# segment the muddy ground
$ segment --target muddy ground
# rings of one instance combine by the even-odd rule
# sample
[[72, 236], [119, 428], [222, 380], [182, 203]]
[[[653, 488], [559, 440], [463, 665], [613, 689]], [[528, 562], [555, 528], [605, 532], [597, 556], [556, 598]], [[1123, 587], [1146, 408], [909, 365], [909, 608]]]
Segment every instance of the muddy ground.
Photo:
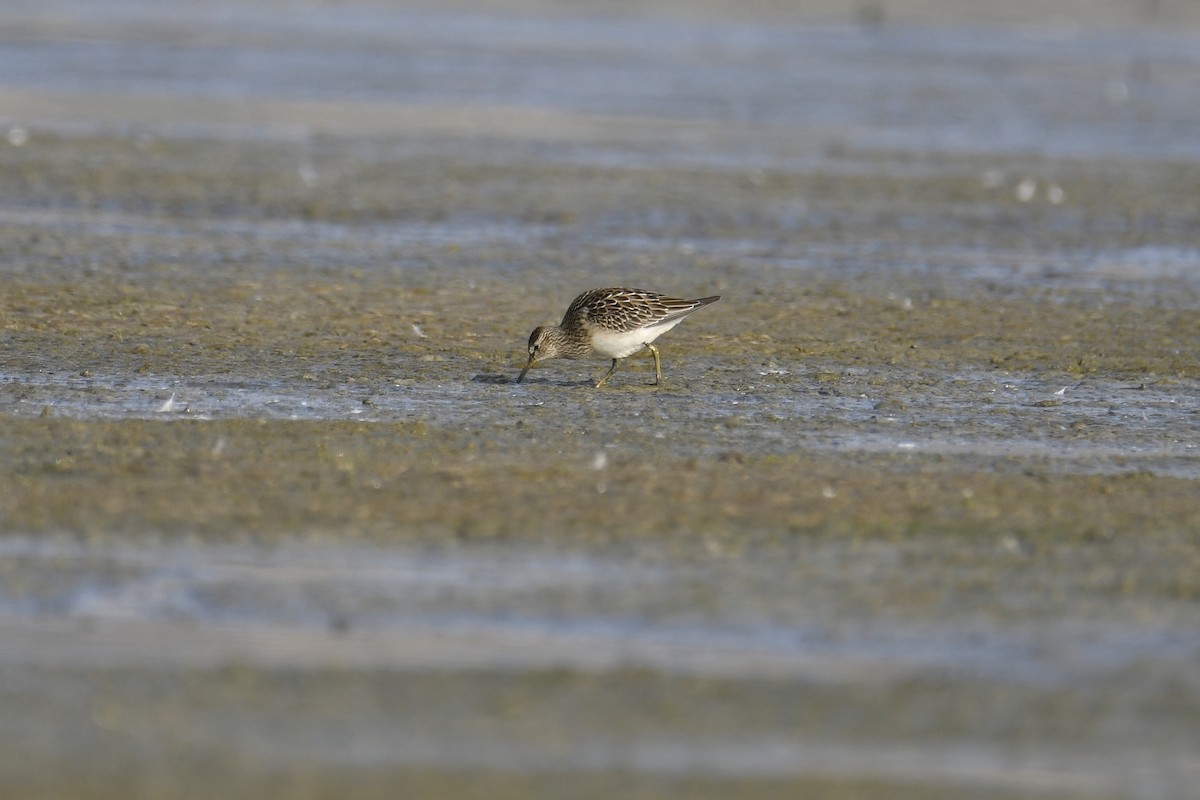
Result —
[[[771, 81], [794, 52], [755, 16], [729, 34], [724, 6], [684, 20], [668, 8], [587, 20], [524, 5], [520, 24], [477, 46], [494, 59], [465, 81], [433, 46], [414, 59], [454, 77], [380, 98], [351, 76], [378, 66], [316, 10], [294, 23], [320, 61], [307, 98], [280, 67], [267, 3], [192, 28], [169, 15], [94, 36], [140, 54], [95, 77], [55, 50], [97, 12], [83, 2], [56, 19], [18, 12], [4, 59], [59, 64], [61, 72], [9, 79], [0, 151], [0, 760], [0, 795], [111, 797], [475, 797], [1184, 797], [1200, 777], [1200, 172], [1185, 121], [1197, 68], [1186, 31], [1170, 34], [1114, 3], [1100, 22], [1133, 26], [1128, 40], [1075, 28], [1061, 39], [998, 32], [1024, 58], [968, 54], [976, 29], [943, 27], [927, 59], [918, 32], [861, 9], [839, 45], [881, 83], [899, 61], [917, 105], [896, 114], [892, 138]], [[666, 382], [652, 388], [652, 361], [634, 356], [598, 391], [603, 361], [547, 362], [515, 385], [530, 329], [557, 320], [577, 292], [606, 284], [722, 298], [661, 339]], [[556, 68], [585, 70], [582, 110], [550, 89], [534, 109], [490, 102]], [[446, 48], [495, 22], [490, 10], [402, 15]], [[990, 75], [985, 100], [1024, 119], [965, 147], [951, 127], [986, 132], [961, 73]], [[273, 77], [199, 89], [214, 40]], [[624, 56], [671, 100], [660, 111], [606, 66]], [[726, 115], [723, 76], [762, 78], [764, 96]], [[667, 34], [662, 60], [643, 64], [641, 40]], [[1037, 131], [1081, 134], [1037, 147]], [[178, 63], [153, 47], [183, 42]], [[826, 82], [859, 73], [834, 63]], [[399, 23], [369, 6], [365, 21]]]

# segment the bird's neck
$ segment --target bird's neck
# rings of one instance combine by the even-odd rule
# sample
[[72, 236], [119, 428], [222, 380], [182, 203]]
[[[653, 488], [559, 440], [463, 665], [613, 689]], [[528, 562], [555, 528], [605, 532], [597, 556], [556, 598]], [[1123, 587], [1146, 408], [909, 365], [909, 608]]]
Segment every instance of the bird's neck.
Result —
[[588, 356], [592, 351], [588, 337], [581, 331], [568, 330], [562, 326], [554, 326], [552, 334], [558, 350], [562, 356], [570, 358]]

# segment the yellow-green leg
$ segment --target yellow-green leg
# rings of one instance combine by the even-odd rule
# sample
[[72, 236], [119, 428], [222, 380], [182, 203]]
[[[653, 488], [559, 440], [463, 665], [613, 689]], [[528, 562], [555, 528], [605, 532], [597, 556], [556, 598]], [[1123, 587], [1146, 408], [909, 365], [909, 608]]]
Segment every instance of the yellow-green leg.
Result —
[[663, 379], [661, 367], [661, 362], [659, 349], [653, 344], [648, 343], [644, 345], [650, 350], [654, 357], [656, 376], [655, 385], [659, 385]]
[[611, 367], [597, 383], [595, 388], [601, 388], [604, 384], [612, 375], [617, 367], [618, 359], [614, 358]]

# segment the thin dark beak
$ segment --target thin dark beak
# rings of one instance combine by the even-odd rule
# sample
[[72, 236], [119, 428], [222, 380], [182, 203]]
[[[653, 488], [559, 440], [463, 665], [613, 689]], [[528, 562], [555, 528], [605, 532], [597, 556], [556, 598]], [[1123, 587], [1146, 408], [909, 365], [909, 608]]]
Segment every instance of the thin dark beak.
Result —
[[517, 383], [521, 382], [530, 368], [534, 362], [534, 358], [531, 356], [525, 367], [521, 371], [516, 381]]

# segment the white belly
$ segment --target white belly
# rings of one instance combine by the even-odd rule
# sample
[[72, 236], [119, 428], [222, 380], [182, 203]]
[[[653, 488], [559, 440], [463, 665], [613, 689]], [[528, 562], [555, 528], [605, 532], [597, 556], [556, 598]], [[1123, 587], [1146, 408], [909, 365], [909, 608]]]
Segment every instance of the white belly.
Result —
[[662, 324], [632, 331], [619, 333], [597, 329], [593, 329], [592, 346], [596, 354], [609, 358], [624, 358], [642, 349], [644, 345], [652, 342], [657, 338], [677, 325], [683, 319], [681, 317]]

